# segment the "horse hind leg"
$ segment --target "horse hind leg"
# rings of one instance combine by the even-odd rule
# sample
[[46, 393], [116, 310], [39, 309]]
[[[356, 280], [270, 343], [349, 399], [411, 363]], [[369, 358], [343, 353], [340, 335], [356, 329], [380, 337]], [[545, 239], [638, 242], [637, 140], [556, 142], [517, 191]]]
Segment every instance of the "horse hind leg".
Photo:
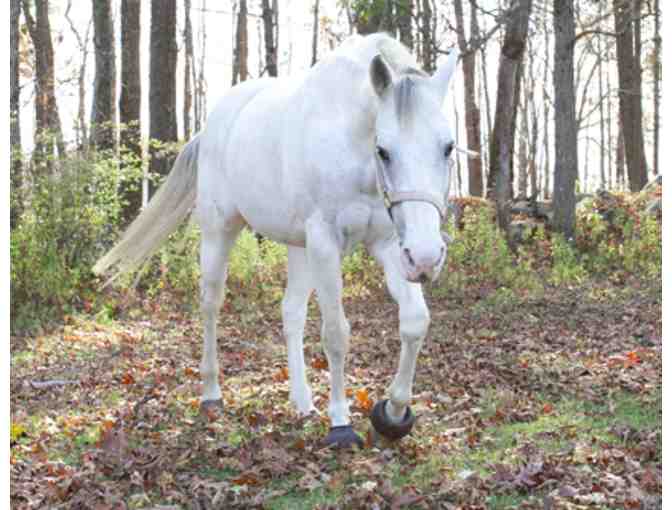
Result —
[[219, 368], [217, 352], [217, 316], [224, 298], [228, 267], [229, 254], [243, 226], [242, 220], [229, 223], [225, 228], [202, 228], [201, 241], [201, 311], [204, 333], [203, 349], [200, 370], [203, 385], [201, 399], [202, 408], [214, 405], [221, 405], [222, 401], [221, 389], [218, 380]]
[[307, 312], [307, 304], [313, 289], [310, 273], [308, 269], [305, 250], [297, 247], [288, 247], [288, 280], [282, 304], [283, 330], [287, 346], [288, 363], [290, 380], [290, 399], [300, 414], [306, 415], [316, 410], [313, 404], [312, 393], [306, 377], [303, 347], [304, 330]]

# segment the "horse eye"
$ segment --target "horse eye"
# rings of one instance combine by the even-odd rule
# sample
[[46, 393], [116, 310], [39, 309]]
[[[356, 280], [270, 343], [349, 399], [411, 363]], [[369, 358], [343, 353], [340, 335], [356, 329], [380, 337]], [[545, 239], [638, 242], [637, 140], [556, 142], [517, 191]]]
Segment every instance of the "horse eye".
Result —
[[378, 157], [384, 162], [389, 164], [390, 158], [388, 151], [380, 146], [376, 146], [376, 150]]
[[452, 153], [452, 152], [454, 149], [454, 144], [452, 141], [445, 146], [444, 154], [445, 158], [449, 158]]

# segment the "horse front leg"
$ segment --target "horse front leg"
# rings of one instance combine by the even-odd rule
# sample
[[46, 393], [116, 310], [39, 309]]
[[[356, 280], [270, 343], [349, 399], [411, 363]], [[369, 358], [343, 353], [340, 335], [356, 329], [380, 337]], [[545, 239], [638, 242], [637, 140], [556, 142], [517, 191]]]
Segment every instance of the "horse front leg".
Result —
[[311, 275], [307, 265], [305, 250], [297, 247], [288, 247], [288, 280], [282, 304], [283, 330], [287, 346], [288, 357], [290, 392], [290, 399], [301, 415], [306, 415], [316, 410], [313, 404], [311, 390], [306, 377], [303, 346], [303, 342], [308, 300], [313, 289]]
[[354, 444], [362, 447], [363, 440], [352, 430], [349, 414], [349, 404], [346, 400], [344, 374], [346, 357], [349, 349], [350, 327], [344, 313], [342, 296], [341, 251], [331, 226], [318, 217], [310, 219], [307, 225], [307, 236], [306, 243], [308, 263], [317, 295], [322, 318], [322, 344], [328, 360], [330, 379], [330, 392], [329, 415], [332, 427], [325, 441], [326, 444], [340, 447], [348, 447]]
[[419, 284], [408, 282], [402, 275], [400, 264], [399, 249], [395, 242], [372, 247], [372, 253], [384, 267], [387, 285], [391, 295], [399, 305], [399, 329], [401, 344], [401, 350], [398, 370], [389, 389], [390, 398], [379, 402], [374, 406], [371, 416], [372, 424], [377, 432], [389, 439], [397, 440], [411, 432], [415, 419], [409, 405], [412, 395], [412, 389], [416, 368], [417, 357], [427, 333], [430, 321], [429, 312], [424, 299], [422, 288]]

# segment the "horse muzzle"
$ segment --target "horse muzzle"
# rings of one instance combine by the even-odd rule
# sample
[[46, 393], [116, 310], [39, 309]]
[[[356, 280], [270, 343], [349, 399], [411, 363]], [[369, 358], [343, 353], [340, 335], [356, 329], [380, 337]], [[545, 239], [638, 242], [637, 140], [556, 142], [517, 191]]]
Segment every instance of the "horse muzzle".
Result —
[[410, 282], [419, 283], [423, 283], [436, 280], [440, 273], [446, 257], [446, 245], [443, 241], [429, 246], [416, 246], [401, 244], [401, 260], [405, 278]]

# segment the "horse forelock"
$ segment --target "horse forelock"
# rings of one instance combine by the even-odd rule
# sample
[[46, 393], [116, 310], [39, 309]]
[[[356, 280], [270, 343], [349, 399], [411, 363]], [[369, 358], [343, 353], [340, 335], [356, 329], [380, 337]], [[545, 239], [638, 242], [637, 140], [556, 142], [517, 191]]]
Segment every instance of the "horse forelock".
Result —
[[400, 77], [394, 85], [393, 94], [396, 115], [400, 125], [403, 127], [409, 126], [417, 115], [421, 115], [420, 110], [420, 89], [419, 91], [421, 77], [414, 74], [407, 74]]

